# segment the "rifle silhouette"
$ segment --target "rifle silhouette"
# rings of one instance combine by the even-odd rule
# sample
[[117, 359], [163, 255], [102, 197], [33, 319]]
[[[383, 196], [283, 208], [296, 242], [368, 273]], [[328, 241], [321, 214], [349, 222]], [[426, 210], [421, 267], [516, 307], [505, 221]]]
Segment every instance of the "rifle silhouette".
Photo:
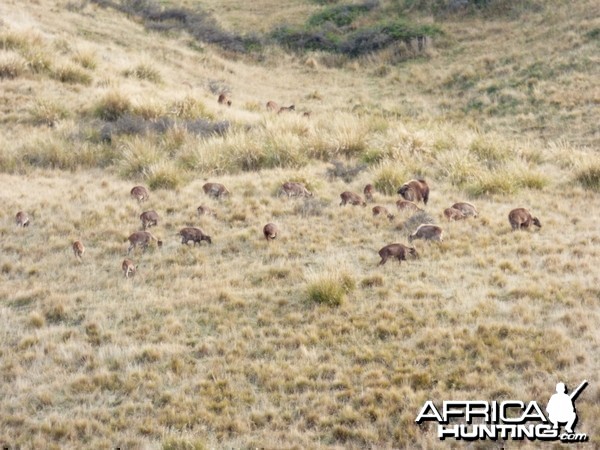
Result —
[[576, 400], [575, 399], [588, 384], [588, 380], [584, 380], [569, 396], [572, 401]]

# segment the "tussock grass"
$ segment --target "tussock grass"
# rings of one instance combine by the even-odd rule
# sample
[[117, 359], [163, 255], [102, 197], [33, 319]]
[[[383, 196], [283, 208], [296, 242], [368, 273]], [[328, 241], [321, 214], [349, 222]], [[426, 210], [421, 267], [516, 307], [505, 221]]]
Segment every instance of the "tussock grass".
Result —
[[308, 283], [306, 290], [307, 298], [309, 302], [329, 306], [341, 306], [346, 300], [346, 295], [356, 288], [356, 284], [351, 275], [345, 272], [343, 273], [331, 273], [320, 276]]
[[584, 187], [584, 188], [598, 192], [600, 192], [600, 163], [596, 162], [588, 165], [578, 170], [575, 176], [576, 181]]

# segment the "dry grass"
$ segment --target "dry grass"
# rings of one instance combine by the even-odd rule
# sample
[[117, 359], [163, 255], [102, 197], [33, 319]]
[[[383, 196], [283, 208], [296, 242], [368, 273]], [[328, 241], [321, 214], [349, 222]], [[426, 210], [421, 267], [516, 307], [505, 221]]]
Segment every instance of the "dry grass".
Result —
[[[432, 431], [413, 422], [424, 400], [517, 398], [545, 403], [557, 380], [572, 385], [587, 377], [591, 384], [577, 402], [581, 430], [598, 444], [600, 281], [597, 269], [600, 257], [598, 185], [596, 87], [592, 80], [591, 30], [599, 25], [584, 12], [592, 2], [576, 2], [524, 14], [523, 20], [545, 25], [526, 27], [520, 21], [463, 18], [445, 23], [447, 35], [421, 60], [377, 70], [386, 55], [373, 55], [370, 60], [323, 64], [324, 55], [294, 56], [269, 48], [260, 63], [226, 57], [184, 35], [151, 33], [116, 12], [84, 2], [78, 8], [40, 1], [0, 3], [0, 103], [3, 131], [0, 135], [0, 363], [0, 443], [11, 448], [443, 448]], [[418, 176], [426, 178], [432, 189], [425, 216], [444, 227], [444, 243], [414, 242], [421, 258], [378, 267], [378, 250], [388, 243], [405, 242], [419, 219], [398, 215], [393, 222], [372, 217], [370, 208], [339, 207], [339, 193], [375, 183], [377, 203], [394, 210], [396, 184]], [[141, 228], [140, 212], [154, 208], [162, 218], [151, 232], [164, 241], [163, 247], [133, 252], [138, 274], [126, 280], [121, 271], [129, 234]], [[244, 4], [222, 4], [216, 16], [226, 29], [271, 27], [281, 16], [276, 12], [259, 24], [269, 0]], [[514, 207], [528, 207], [543, 223], [541, 230], [510, 232], [507, 214]], [[459, 200], [476, 204], [481, 217], [447, 224], [441, 211]], [[212, 245], [182, 246], [177, 233], [183, 226], [198, 226], [213, 238]], [[287, 199], [274, 194], [286, 180], [303, 181], [316, 196], [309, 199]], [[223, 182], [233, 194], [219, 201], [204, 196], [202, 186], [206, 181]], [[327, 176], [335, 159], [350, 167], [367, 166], [349, 178]], [[299, 114], [274, 115], [263, 107], [271, 99], [283, 104], [295, 103]], [[150, 188], [150, 199], [141, 206], [128, 195], [132, 186], [141, 182]], [[190, 124], [205, 127], [204, 121], [229, 124], [225, 133], [197, 133]], [[216, 104], [215, 88], [227, 87], [233, 102], [231, 108]], [[266, 222], [277, 223], [281, 235], [267, 243], [261, 233]], [[17, 229], [13, 218], [19, 209], [30, 213], [31, 227]], [[284, 11], [315, 12], [317, 3], [298, 1]], [[78, 238], [87, 246], [82, 262], [76, 261], [70, 246]], [[196, 215], [200, 203], [217, 211], [217, 217]], [[102, 136], [107, 122], [128, 132]], [[157, 126], [141, 132], [135, 126], [141, 119]], [[119, 118], [134, 116], [127, 131]], [[583, 32], [570, 32], [576, 22]]]

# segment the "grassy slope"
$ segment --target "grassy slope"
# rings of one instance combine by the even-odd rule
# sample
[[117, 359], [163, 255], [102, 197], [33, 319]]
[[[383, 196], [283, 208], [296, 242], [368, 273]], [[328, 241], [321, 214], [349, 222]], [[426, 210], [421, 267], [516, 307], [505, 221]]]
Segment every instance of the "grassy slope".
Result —
[[[148, 36], [141, 26], [106, 10], [89, 7], [75, 13], [42, 1], [43, 14], [19, 2], [5, 2], [0, 13], [12, 30], [38, 30], [45, 54], [56, 65], [84, 52], [96, 62], [90, 85], [60, 83], [45, 75], [28, 74], [2, 82], [2, 162], [0, 223], [2, 370], [0, 442], [24, 447], [93, 448], [312, 447], [438, 447], [434, 432], [414, 426], [414, 417], [425, 399], [515, 398], [545, 402], [559, 379], [571, 386], [586, 376], [591, 384], [577, 403], [581, 430], [598, 440], [598, 321], [600, 240], [594, 218], [599, 216], [597, 194], [573, 184], [573, 173], [595, 150], [576, 146], [598, 142], [584, 113], [589, 101], [565, 94], [574, 103], [578, 129], [565, 136], [557, 131], [562, 119], [544, 108], [554, 125], [542, 131], [549, 144], [529, 139], [512, 140], [512, 130], [522, 130], [519, 121], [508, 116], [481, 116], [477, 121], [452, 105], [468, 101], [452, 86], [441, 88], [461, 68], [477, 78], [492, 48], [501, 51], [493, 28], [516, 29], [518, 23], [468, 24], [473, 31], [433, 52], [430, 59], [393, 68], [381, 77], [376, 57], [372, 66], [351, 63], [341, 69], [306, 65], [303, 60], [272, 49], [263, 65], [227, 59], [206, 48], [201, 54], [189, 49], [186, 36]], [[80, 154], [70, 137], [105, 93], [116, 89], [136, 104], [166, 108], [191, 95], [215, 118], [232, 120], [236, 130], [232, 137], [202, 141], [184, 135], [173, 166], [193, 159], [177, 190], [155, 190], [145, 209], [155, 208], [163, 218], [155, 233], [166, 241], [163, 249], [135, 255], [139, 276], [126, 282], [119, 273], [128, 234], [139, 227], [140, 206], [127, 197], [130, 187], [142, 179], [119, 176], [131, 162], [118, 156], [125, 148], [168, 145], [157, 141], [118, 139], [109, 150], [119, 162], [106, 169], [42, 170], [16, 162], [23, 149], [51, 147], [70, 166], [67, 150]], [[489, 182], [497, 185], [496, 168], [510, 180], [518, 170], [536, 186], [472, 199], [480, 209], [481, 219], [444, 225], [447, 239], [440, 245], [416, 242], [421, 259], [377, 268], [377, 250], [388, 242], [407, 242], [401, 215], [392, 223], [371, 217], [368, 209], [336, 206], [341, 190], [360, 190], [368, 181], [425, 174], [433, 186], [428, 212], [443, 224], [441, 210]], [[234, 156], [245, 150], [249, 159], [266, 146], [287, 149], [294, 158], [321, 150], [329, 156], [378, 152], [388, 156], [348, 184], [326, 178], [327, 163], [252, 173], [210, 174], [214, 160], [236, 169]], [[307, 287], [325, 277], [355, 280], [343, 304], [336, 309], [307, 302]], [[298, 213], [303, 203], [272, 196], [282, 181], [306, 179], [323, 203], [314, 207], [321, 214], [307, 219]], [[530, 206], [545, 226], [538, 232], [510, 233], [506, 216], [514, 206]], [[262, 111], [264, 102], [270, 98], [315, 112], [310, 122], [294, 117], [273, 118]], [[214, 238], [213, 247], [183, 248], [175, 234], [184, 225], [199, 225]], [[207, 178], [224, 182], [234, 195], [221, 203], [204, 198], [200, 188]], [[53, 129], [34, 124], [41, 104], [68, 111]], [[210, 90], [211, 79], [232, 88], [234, 107], [219, 109]], [[141, 62], [161, 72], [162, 84], [121, 75]], [[259, 231], [266, 221], [277, 221], [283, 233], [268, 246]], [[585, 72], [563, 81], [567, 87], [597, 89]], [[13, 216], [21, 208], [33, 216], [30, 229], [14, 229]], [[69, 244], [80, 237], [88, 248], [82, 264], [75, 262]], [[218, 219], [196, 217], [195, 208], [202, 202], [218, 210]], [[392, 207], [396, 196], [378, 195], [377, 202]], [[561, 84], [548, 80], [541, 87], [558, 90]], [[331, 120], [332, 111], [344, 111], [339, 120]], [[256, 125], [254, 132], [244, 132], [247, 123]], [[537, 39], [531, 48], [547, 49]], [[401, 112], [399, 121], [389, 111]]]

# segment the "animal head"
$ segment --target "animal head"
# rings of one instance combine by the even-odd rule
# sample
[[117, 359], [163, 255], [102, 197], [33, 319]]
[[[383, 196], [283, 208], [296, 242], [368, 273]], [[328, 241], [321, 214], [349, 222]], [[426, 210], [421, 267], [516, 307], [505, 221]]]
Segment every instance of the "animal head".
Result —
[[540, 228], [542, 227], [541, 223], [537, 217], [533, 217], [532, 221], [534, 225]]

